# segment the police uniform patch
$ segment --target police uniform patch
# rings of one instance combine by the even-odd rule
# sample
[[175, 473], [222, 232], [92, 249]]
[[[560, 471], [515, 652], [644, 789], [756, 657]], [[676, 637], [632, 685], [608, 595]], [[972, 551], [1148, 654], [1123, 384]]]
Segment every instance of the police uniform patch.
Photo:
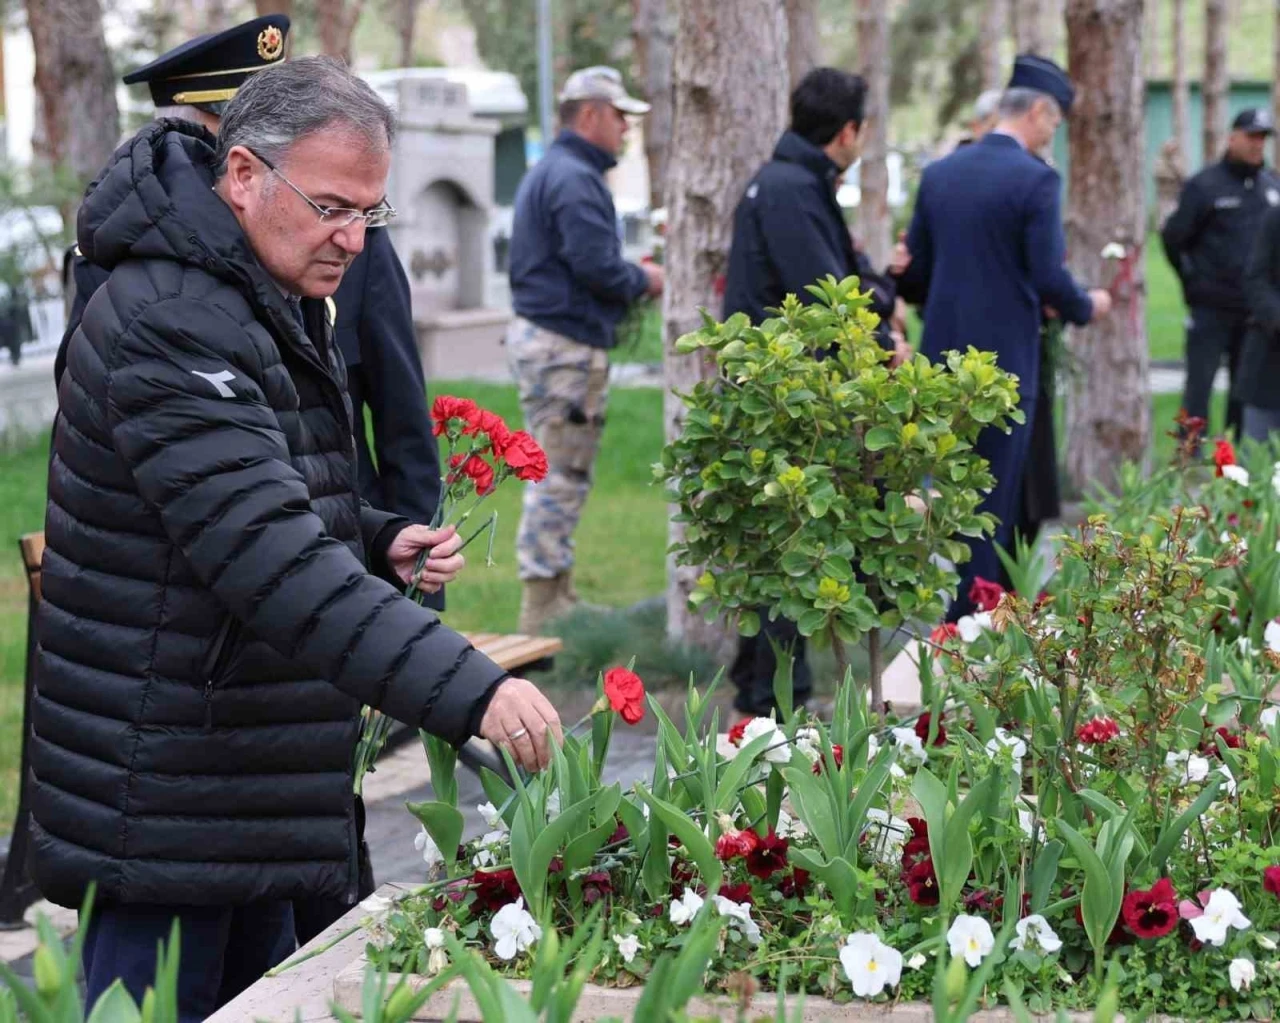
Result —
[[257, 39], [257, 47], [259, 55], [265, 60], [271, 61], [279, 58], [283, 51], [284, 44], [283, 35], [278, 27], [270, 26], [262, 30]]

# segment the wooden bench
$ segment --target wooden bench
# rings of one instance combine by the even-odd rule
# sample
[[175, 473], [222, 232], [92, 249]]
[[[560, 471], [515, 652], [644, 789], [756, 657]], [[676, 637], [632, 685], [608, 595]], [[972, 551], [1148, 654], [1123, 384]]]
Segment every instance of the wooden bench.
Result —
[[548, 665], [554, 657], [563, 647], [563, 642], [555, 637], [528, 636], [517, 634], [475, 633], [463, 633], [464, 637], [468, 639], [476, 649], [483, 653], [505, 670], [514, 672], [520, 669], [538, 669]]

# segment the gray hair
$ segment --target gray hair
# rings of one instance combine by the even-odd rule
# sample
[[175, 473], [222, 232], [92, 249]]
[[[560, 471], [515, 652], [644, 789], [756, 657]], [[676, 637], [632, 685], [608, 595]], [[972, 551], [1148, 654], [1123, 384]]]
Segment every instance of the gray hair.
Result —
[[246, 147], [273, 163], [281, 162], [292, 144], [328, 128], [339, 127], [364, 138], [372, 149], [386, 149], [394, 138], [395, 120], [389, 107], [368, 84], [350, 72], [343, 62], [327, 56], [297, 58], [257, 72], [242, 86], [223, 112], [218, 138], [217, 177], [224, 175], [229, 151], [236, 146]]
[[986, 121], [996, 113], [1001, 101], [1003, 93], [1000, 89], [988, 89], [981, 93], [976, 100], [973, 108], [972, 119], [977, 122]]
[[1002, 117], [1017, 117], [1028, 113], [1037, 102], [1044, 100], [1058, 108], [1057, 101], [1047, 93], [1024, 87], [1014, 87], [1006, 90], [1000, 98], [998, 109]]

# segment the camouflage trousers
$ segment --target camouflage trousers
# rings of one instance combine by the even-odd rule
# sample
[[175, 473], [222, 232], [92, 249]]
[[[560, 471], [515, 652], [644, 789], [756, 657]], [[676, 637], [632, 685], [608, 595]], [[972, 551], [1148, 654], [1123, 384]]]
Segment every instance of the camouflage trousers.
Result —
[[608, 352], [543, 329], [519, 317], [508, 328], [506, 339], [508, 361], [517, 385], [526, 428], [546, 451], [550, 473], [541, 483], [526, 485], [517, 540], [518, 575], [522, 580], [551, 579], [571, 569], [574, 562], [574, 535], [593, 480], [594, 465], [603, 430], [608, 388]]

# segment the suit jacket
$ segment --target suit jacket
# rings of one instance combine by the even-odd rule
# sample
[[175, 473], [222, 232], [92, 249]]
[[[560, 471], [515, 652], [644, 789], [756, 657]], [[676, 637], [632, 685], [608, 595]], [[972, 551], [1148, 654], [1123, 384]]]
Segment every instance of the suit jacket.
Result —
[[907, 242], [913, 259], [898, 288], [907, 300], [924, 304], [923, 351], [933, 360], [946, 351], [972, 347], [997, 353], [999, 367], [1018, 375], [1024, 400], [1035, 397], [1039, 384], [1041, 306], [1053, 306], [1065, 321], [1082, 325], [1092, 317], [1092, 301], [1065, 269], [1065, 246], [1061, 223], [1060, 178], [1056, 171], [1025, 150], [1018, 141], [1004, 134], [991, 134], [929, 166], [924, 173]]

